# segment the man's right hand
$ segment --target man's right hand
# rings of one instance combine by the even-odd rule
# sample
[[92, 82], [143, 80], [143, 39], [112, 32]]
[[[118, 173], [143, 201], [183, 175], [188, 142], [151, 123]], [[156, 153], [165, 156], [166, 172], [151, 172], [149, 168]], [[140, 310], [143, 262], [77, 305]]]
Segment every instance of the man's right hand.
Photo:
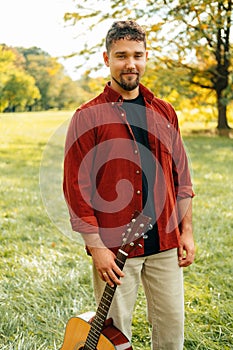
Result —
[[101, 279], [106, 282], [113, 288], [114, 284], [120, 285], [122, 282], [120, 281], [120, 277], [124, 277], [124, 275], [123, 271], [119, 268], [115, 262], [116, 257], [114, 253], [106, 247], [99, 247], [87, 246], [88, 249], [91, 254], [96, 268]]

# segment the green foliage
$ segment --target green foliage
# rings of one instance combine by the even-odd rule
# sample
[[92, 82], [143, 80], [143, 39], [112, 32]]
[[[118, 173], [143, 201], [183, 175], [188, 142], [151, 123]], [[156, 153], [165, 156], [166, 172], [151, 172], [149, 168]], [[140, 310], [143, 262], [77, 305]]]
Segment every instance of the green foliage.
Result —
[[28, 49], [20, 48], [11, 48], [4, 45], [0, 45], [0, 112], [9, 112], [29, 110], [45, 110], [53, 108], [61, 109], [70, 108], [75, 108], [78, 104], [77, 95], [80, 90], [75, 82], [68, 76], [64, 73], [64, 67], [60, 64], [56, 58], [51, 57], [45, 52], [38, 48], [34, 47]]
[[[124, 1], [112, 0], [107, 3], [103, 0], [97, 0], [94, 7], [92, 0], [84, 0], [81, 5], [77, 0], [77, 13], [67, 13], [64, 17], [66, 21], [72, 21], [77, 27], [88, 26], [89, 30], [94, 33], [103, 28], [103, 24], [111, 24], [113, 20], [123, 20], [132, 18], [144, 26], [147, 32], [150, 56], [155, 62], [154, 67], [157, 71], [161, 67], [160, 77], [164, 71], [165, 64], [173, 77], [179, 76], [178, 83], [173, 79], [163, 77], [164, 86], [163, 91], [167, 89], [179, 91], [182, 85], [182, 96], [190, 97], [190, 90], [195, 98], [197, 107], [201, 89], [208, 90], [208, 94], [211, 94], [211, 104], [215, 104], [218, 111], [217, 117], [219, 128], [229, 128], [226, 107], [232, 99], [232, 69], [233, 63], [232, 56], [232, 36], [230, 32], [233, 18], [232, 0], [219, 1], [203, 0], [181, 1], [170, 0], [166, 1], [160, 0], [156, 1], [146, 0], [141, 1], [135, 0]], [[101, 36], [98, 44], [91, 42], [85, 45], [85, 51], [80, 47], [80, 52], [84, 55], [86, 60], [94, 53], [98, 51], [103, 44]], [[96, 12], [96, 7], [104, 10]], [[180, 77], [180, 72], [186, 72]], [[151, 62], [151, 69], [154, 69]]]
[[[48, 111], [42, 113], [0, 114], [1, 135], [0, 150], [1, 166], [0, 179], [0, 240], [1, 244], [0, 259], [0, 342], [2, 350], [30, 350], [59, 349], [63, 340], [66, 323], [70, 317], [95, 308], [91, 279], [90, 262], [82, 246], [63, 235], [49, 219], [42, 203], [39, 184], [39, 170], [43, 152], [48, 141], [60, 125], [70, 117], [70, 112], [54, 112]], [[204, 135], [205, 129], [201, 135], [194, 133], [184, 124], [182, 128], [186, 147], [191, 160], [196, 197], [194, 199], [194, 226], [196, 245], [196, 262], [185, 270], [185, 303], [186, 313], [185, 336], [185, 350], [210, 350], [219, 349], [230, 350], [233, 346], [232, 331], [232, 243], [233, 215], [232, 190], [233, 154], [232, 141], [226, 138]], [[146, 319], [146, 310], [144, 294], [140, 288], [133, 321], [133, 349], [138, 350], [150, 350], [150, 328]], [[58, 150], [63, 151], [63, 143]]]
[[[187, 349], [232, 349], [232, 324], [230, 318], [232, 306], [232, 292], [231, 288], [232, 280], [232, 260], [231, 255], [232, 239], [231, 235], [232, 229], [232, 218], [233, 208], [231, 199], [232, 183], [231, 179], [233, 154], [232, 142], [225, 138], [216, 138], [200, 136], [190, 137], [187, 147], [191, 158], [196, 196], [194, 200], [194, 227], [196, 239], [196, 262], [190, 269], [185, 271], [186, 287], [186, 293], [190, 296], [186, 298], [187, 342]], [[199, 336], [193, 330], [193, 326], [196, 321], [199, 325]]]
[[[69, 77], [64, 74], [64, 67], [58, 62], [56, 58], [51, 57], [47, 54], [37, 48], [32, 48], [28, 49], [20, 48], [19, 50], [24, 56], [26, 60], [25, 67], [26, 71], [32, 76], [33, 76], [39, 89], [41, 93], [41, 98], [35, 106], [35, 108], [39, 107], [39, 109], [44, 110], [55, 108], [60, 108], [60, 109], [69, 107], [76, 102], [75, 99], [77, 91], [76, 90], [76, 84]], [[66, 91], [65, 95], [64, 89]], [[69, 97], [67, 96], [69, 93]]]
[[25, 107], [33, 105], [36, 100], [40, 98], [40, 93], [38, 88], [36, 87], [34, 78], [27, 73], [23, 68], [22, 63], [23, 62], [22, 58], [16, 51], [9, 48], [4, 45], [0, 45], [0, 108], [0, 112], [6, 110], [25, 109]]
[[85, 92], [89, 94], [89, 98], [93, 98], [94, 97], [102, 92], [105, 85], [109, 79], [107, 78], [99, 77], [91, 78], [90, 75], [90, 71], [86, 71], [83, 75], [78, 81], [78, 83], [79, 87], [83, 89]]
[[11, 73], [8, 80], [6, 83], [2, 92], [2, 97], [7, 103], [7, 109], [12, 111], [16, 110], [24, 110], [27, 106], [29, 107], [34, 104], [36, 100], [40, 98], [40, 94], [39, 90], [35, 85], [35, 81], [33, 77], [29, 75], [22, 71], [16, 70]]

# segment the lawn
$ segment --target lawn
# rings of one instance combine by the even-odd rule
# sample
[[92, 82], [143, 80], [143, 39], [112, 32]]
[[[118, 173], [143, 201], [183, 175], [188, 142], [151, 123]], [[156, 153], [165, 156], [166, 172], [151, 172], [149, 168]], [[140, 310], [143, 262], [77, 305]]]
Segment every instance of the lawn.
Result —
[[[72, 112], [37, 112], [39, 113], [0, 114], [0, 170], [0, 238], [1, 244], [0, 257], [0, 349], [5, 350], [59, 349], [62, 343], [66, 324], [69, 318], [89, 310], [95, 310], [91, 279], [91, 261], [86, 255], [81, 240], [72, 233], [67, 222], [67, 214], [61, 191], [61, 167], [65, 130]], [[185, 270], [185, 304], [186, 310], [185, 349], [213, 350], [218, 349], [233, 349], [232, 308], [232, 267], [233, 193], [232, 177], [233, 171], [233, 140], [227, 138], [184, 131], [184, 140], [190, 159], [196, 196], [194, 200], [194, 226], [196, 245], [196, 259], [194, 264]], [[133, 321], [133, 350], [150, 350], [149, 326], [146, 319], [144, 294], [140, 288]]]

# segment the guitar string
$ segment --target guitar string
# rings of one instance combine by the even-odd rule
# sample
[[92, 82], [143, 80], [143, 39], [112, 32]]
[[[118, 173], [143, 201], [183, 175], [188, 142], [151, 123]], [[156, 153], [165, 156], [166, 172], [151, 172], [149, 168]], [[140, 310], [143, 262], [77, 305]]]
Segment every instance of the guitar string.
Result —
[[[86, 342], [87, 346], [91, 345], [96, 347], [104, 324], [104, 322], [106, 319], [110, 303], [111, 302], [107, 299], [108, 297], [111, 300], [114, 294], [116, 287], [112, 287], [108, 285], [107, 284], [100, 304], [97, 311], [97, 315], [94, 319], [91, 329], [86, 340]], [[125, 265], [123, 261], [119, 259], [119, 263], [120, 261], [122, 265]], [[105, 299], [107, 300], [107, 304], [104, 303]], [[107, 297], [106, 299], [105, 296], [106, 294], [106, 298]]]
[[[100, 335], [102, 330], [103, 324], [106, 318], [110, 303], [108, 299], [104, 298], [106, 294], [109, 298], [111, 300], [114, 294], [116, 287], [116, 286], [112, 287], [106, 284], [106, 288], [97, 311], [99, 317], [96, 317], [93, 322], [92, 326], [87, 338], [86, 343], [88, 344], [90, 341], [92, 345], [97, 345], [99, 338]], [[121, 269], [123, 269], [126, 259], [127, 255], [123, 255], [121, 251], [119, 252], [118, 250], [116, 261], [118, 265]], [[134, 228], [135, 222], [133, 222], [132, 229]], [[105, 304], [105, 300], [107, 300], [107, 305]]]
[[[103, 324], [106, 319], [109, 307], [111, 305], [111, 301], [109, 301], [113, 296], [115, 292], [116, 286], [112, 287], [107, 284], [104, 293], [97, 311], [98, 315], [95, 317], [84, 346], [84, 350], [89, 350], [89, 349], [85, 347], [90, 347], [90, 350], [95, 350], [102, 330]], [[116, 259], [117, 265], [122, 269], [123, 269], [127, 256], [122, 254], [126, 253], [122, 250], [122, 247], [126, 245], [127, 244], [122, 244], [121, 249], [121, 251], [118, 250], [118, 253]], [[131, 230], [135, 227], [135, 222], [131, 222], [133, 223]], [[119, 255], [124, 258], [123, 259], [122, 261], [119, 256]], [[108, 295], [109, 299], [106, 299]], [[107, 305], [106, 303], [107, 300]]]

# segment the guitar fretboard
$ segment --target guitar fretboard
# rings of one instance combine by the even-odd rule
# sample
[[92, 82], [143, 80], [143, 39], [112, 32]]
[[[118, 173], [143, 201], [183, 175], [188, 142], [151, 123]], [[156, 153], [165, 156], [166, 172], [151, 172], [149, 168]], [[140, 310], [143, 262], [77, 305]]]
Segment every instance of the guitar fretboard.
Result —
[[[115, 283], [113, 287], [109, 286], [111, 285], [106, 284], [105, 289], [100, 302], [95, 316], [93, 321], [84, 346], [83, 350], [96, 350], [96, 349], [100, 335], [104, 326], [104, 322], [106, 321], [109, 309], [117, 286]], [[126, 254], [120, 250], [119, 249], [116, 258], [116, 263], [122, 271], [127, 257], [127, 254]]]

